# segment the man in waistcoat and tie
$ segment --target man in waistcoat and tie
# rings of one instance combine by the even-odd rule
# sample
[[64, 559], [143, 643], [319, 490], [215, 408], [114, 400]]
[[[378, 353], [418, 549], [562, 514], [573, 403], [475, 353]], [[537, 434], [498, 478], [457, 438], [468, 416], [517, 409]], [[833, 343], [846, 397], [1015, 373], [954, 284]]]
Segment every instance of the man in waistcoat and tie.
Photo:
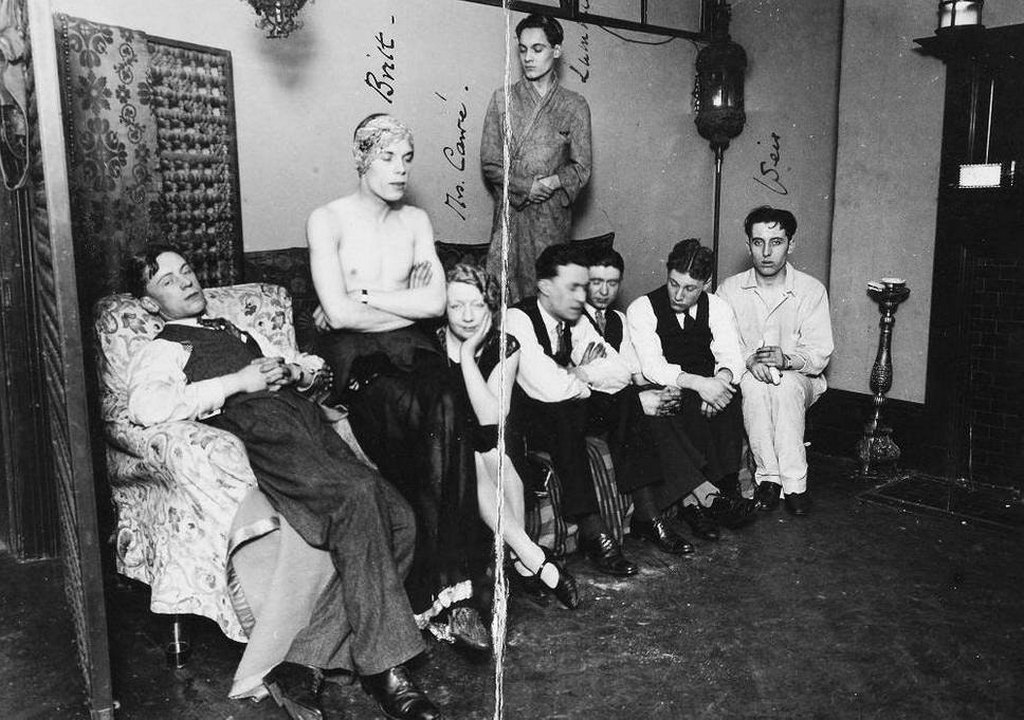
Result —
[[206, 298], [189, 262], [170, 246], [152, 245], [132, 258], [129, 276], [144, 307], [166, 321], [161, 333], [134, 356], [128, 371], [128, 410], [131, 421], [144, 426], [179, 420], [198, 420], [236, 435], [243, 443], [260, 489], [309, 545], [329, 551], [340, 581], [330, 583], [318, 599], [308, 628], [300, 631], [283, 661], [263, 681], [293, 719], [322, 719], [320, 696], [323, 669], [346, 669], [359, 674], [387, 717], [432, 720], [441, 714], [411, 680], [403, 664], [421, 652], [424, 645], [402, 582], [412, 563], [415, 529], [413, 512], [401, 497], [376, 471], [361, 463], [324, 417], [319, 407], [299, 392], [312, 384], [311, 364], [304, 357], [285, 352], [255, 334], [244, 333], [228, 321], [205, 319]]
[[[588, 433], [618, 428], [620, 415], [635, 398], [630, 389], [631, 369], [583, 315], [588, 283], [588, 256], [581, 248], [561, 244], [547, 247], [536, 261], [536, 295], [526, 298], [507, 312], [507, 327], [520, 343], [520, 363], [512, 403], [512, 417], [524, 434], [529, 447], [549, 453], [562, 485], [562, 515], [579, 526], [579, 547], [601, 572], [621, 576], [634, 575], [638, 568], [626, 558], [600, 515], [598, 500], [588, 461], [585, 438]], [[617, 437], [613, 431], [608, 440], [615, 458]]]
[[629, 368], [635, 385], [644, 385], [638, 358], [633, 348], [625, 315], [620, 311], [613, 309], [620, 292], [624, 270], [624, 261], [620, 253], [610, 247], [593, 252], [589, 257], [587, 299], [584, 311], [587, 320], [591, 322], [603, 339], [615, 349]]
[[586, 315], [605, 340], [615, 348], [630, 367], [638, 400], [623, 418], [621, 471], [615, 474], [620, 492], [631, 495], [635, 506], [630, 529], [634, 536], [650, 542], [663, 551], [672, 554], [688, 554], [694, 550], [672, 513], [666, 513], [664, 509], [698, 503], [698, 499], [711, 497], [718, 502], [706, 513], [682, 512], [702, 540], [718, 538], [718, 523], [733, 527], [744, 524], [750, 514], [747, 506], [740, 508], [721, 498], [718, 488], [706, 482], [694, 490], [688, 479], [700, 473], [694, 465], [695, 450], [686, 435], [680, 431], [673, 417], [679, 412], [682, 393], [680, 387], [657, 385], [644, 377], [630, 334], [626, 316], [613, 308], [620, 292], [625, 262], [615, 249], [597, 251], [590, 259], [588, 297]]
[[699, 539], [717, 540], [720, 524], [735, 529], [753, 520], [751, 503], [742, 498], [738, 480], [743, 435], [742, 417], [737, 385], [745, 369], [734, 316], [727, 303], [707, 292], [714, 261], [713, 253], [694, 238], [676, 243], [668, 257], [666, 284], [633, 301], [626, 312], [630, 335], [645, 379], [679, 396], [677, 406], [669, 412], [641, 417], [641, 435], [652, 449], [641, 456], [647, 458], [645, 472], [639, 474], [646, 483], [632, 490], [641, 537], [651, 537], [676, 514], [686, 521]]

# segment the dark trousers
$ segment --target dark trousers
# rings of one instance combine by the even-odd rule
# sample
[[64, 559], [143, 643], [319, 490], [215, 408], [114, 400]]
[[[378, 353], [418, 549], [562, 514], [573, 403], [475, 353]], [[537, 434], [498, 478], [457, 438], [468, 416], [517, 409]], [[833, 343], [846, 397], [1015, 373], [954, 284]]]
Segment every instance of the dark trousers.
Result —
[[348, 641], [354, 670], [365, 675], [378, 673], [405, 661], [422, 651], [424, 645], [401, 581], [410, 566], [415, 529], [412, 511], [393, 488], [376, 472], [362, 464], [323, 418], [317, 406], [288, 390], [246, 395], [206, 422], [236, 435], [244, 442], [251, 466], [260, 487], [280, 513], [310, 545], [329, 551], [338, 577], [319, 598], [311, 625], [301, 632], [292, 647], [300, 653], [330, 653], [332, 647]]
[[701, 399], [695, 391], [684, 391], [679, 413], [669, 416], [649, 416], [639, 413], [631, 423], [624, 450], [624, 464], [632, 471], [616, 474], [619, 490], [627, 494], [646, 486], [652, 493], [655, 504], [662, 510], [686, 496], [705, 481], [721, 486], [734, 483], [740, 465], [743, 435], [741, 400], [738, 393], [723, 411], [707, 419], [700, 413]]
[[448, 382], [447, 369], [438, 357], [421, 357], [415, 372], [404, 372], [393, 368], [364, 383], [359, 389], [346, 395], [353, 431], [362, 448], [414, 508], [417, 524], [416, 552], [412, 571], [406, 584], [414, 610], [421, 612], [431, 605], [433, 596], [441, 589], [467, 579], [480, 581], [487, 562], [486, 544], [481, 540], [472, 449], [463, 429], [465, 425], [464, 411]]
[[635, 393], [631, 387], [614, 394], [593, 392], [589, 398], [551, 403], [540, 402], [528, 396], [517, 387], [514, 392], [512, 409], [517, 427], [522, 428], [528, 449], [545, 451], [550, 455], [561, 484], [563, 517], [571, 519], [600, 512], [586, 449], [586, 435], [606, 435], [615, 467], [618, 473], [626, 424], [623, 419], [630, 416], [637, 401]]

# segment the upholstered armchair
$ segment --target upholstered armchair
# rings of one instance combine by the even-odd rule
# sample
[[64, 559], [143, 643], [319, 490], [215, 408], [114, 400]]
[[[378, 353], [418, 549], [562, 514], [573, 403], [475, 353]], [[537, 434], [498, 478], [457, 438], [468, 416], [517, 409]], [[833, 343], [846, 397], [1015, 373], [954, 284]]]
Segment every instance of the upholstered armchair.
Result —
[[[162, 320], [146, 311], [138, 300], [125, 294], [105, 297], [97, 303], [94, 314], [108, 475], [116, 514], [116, 566], [119, 573], [150, 585], [152, 612], [175, 615], [192, 614], [212, 618], [229, 638], [244, 642], [251, 630], [239, 620], [238, 593], [230, 590], [228, 566], [232, 524], [240, 505], [257, 485], [241, 441], [229, 433], [192, 421], [168, 422], [144, 429], [130, 422], [127, 413], [127, 369], [132, 356], [162, 329]], [[291, 297], [283, 287], [267, 284], [252, 283], [206, 290], [209, 315], [227, 318], [244, 330], [255, 330], [281, 346], [295, 347]], [[346, 420], [335, 424], [335, 429], [358, 450]]]

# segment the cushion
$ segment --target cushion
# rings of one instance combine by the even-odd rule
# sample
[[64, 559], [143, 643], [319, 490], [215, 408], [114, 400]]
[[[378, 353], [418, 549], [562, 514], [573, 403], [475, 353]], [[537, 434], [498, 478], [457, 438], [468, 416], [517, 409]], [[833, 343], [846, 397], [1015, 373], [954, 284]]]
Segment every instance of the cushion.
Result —
[[446, 273], [452, 269], [456, 264], [467, 264], [481, 268], [485, 267], [490, 243], [461, 243], [437, 241], [435, 245], [439, 258]]

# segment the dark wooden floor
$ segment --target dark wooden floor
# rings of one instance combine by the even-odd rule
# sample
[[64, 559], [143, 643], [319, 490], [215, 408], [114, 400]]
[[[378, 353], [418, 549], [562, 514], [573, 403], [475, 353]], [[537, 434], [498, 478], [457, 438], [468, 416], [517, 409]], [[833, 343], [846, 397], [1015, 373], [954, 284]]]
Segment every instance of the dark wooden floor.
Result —
[[[576, 558], [569, 563], [583, 581], [584, 605], [578, 613], [513, 604], [505, 685], [506, 718], [1012, 718], [1024, 716], [1024, 541], [1019, 535], [1000, 534], [944, 518], [910, 515], [857, 501], [863, 485], [848, 478], [849, 464], [819, 456], [812, 465], [813, 514], [805, 519], [793, 519], [781, 510], [680, 560], [629, 541], [626, 549], [644, 566], [640, 576], [621, 582], [594, 575]], [[285, 718], [269, 700], [257, 706], [225, 697], [241, 647], [224, 639], [211, 623], [197, 622], [194, 661], [183, 671], [168, 671], [163, 665], [161, 621], [148, 613], [145, 589], [111, 579], [108, 591], [118, 717], [144, 720]], [[6, 559], [0, 561], [0, 718], [86, 718], [56, 563], [47, 562], [20, 566]], [[493, 664], [469, 661], [446, 646], [433, 645], [415, 669], [422, 686], [446, 709], [448, 718], [490, 718], [493, 712]], [[380, 718], [357, 685], [329, 685], [325, 702], [330, 718]]]

